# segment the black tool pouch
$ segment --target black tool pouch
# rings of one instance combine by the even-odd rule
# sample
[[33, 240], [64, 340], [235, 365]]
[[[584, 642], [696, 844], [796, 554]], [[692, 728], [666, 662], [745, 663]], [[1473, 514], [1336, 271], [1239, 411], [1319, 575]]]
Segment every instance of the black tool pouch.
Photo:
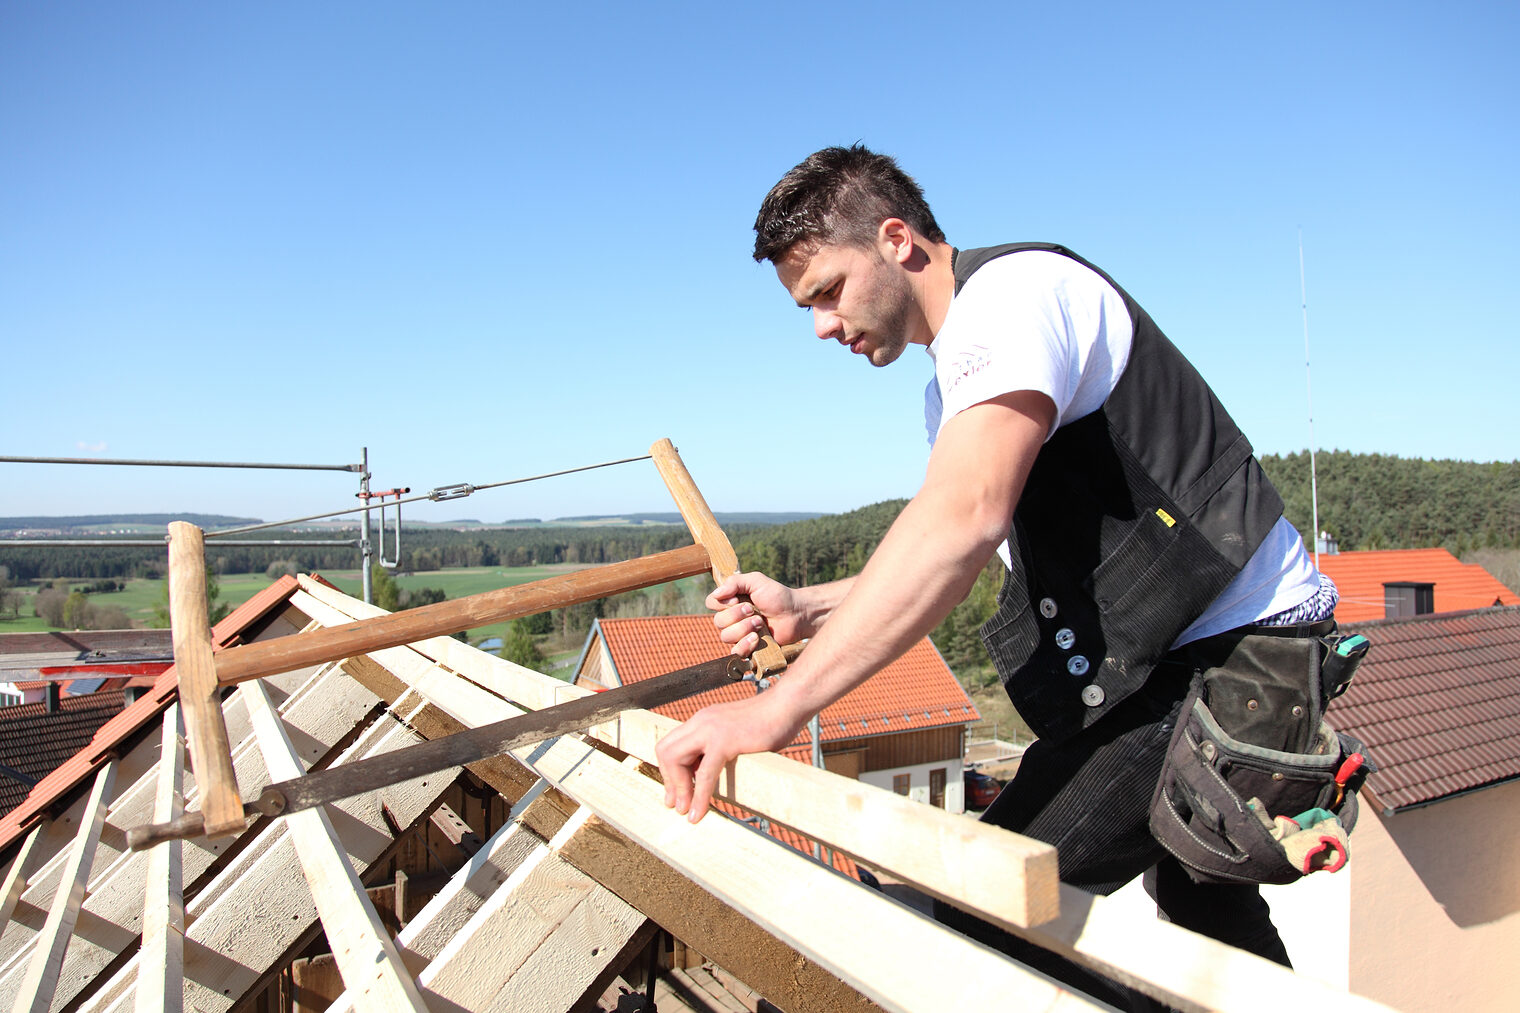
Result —
[[1155, 838], [1185, 865], [1195, 882], [1290, 883], [1306, 874], [1303, 840], [1284, 845], [1276, 817], [1294, 818], [1322, 809], [1333, 827], [1324, 846], [1340, 852], [1329, 869], [1344, 863], [1344, 837], [1357, 820], [1356, 794], [1371, 767], [1370, 761], [1352, 770], [1340, 785], [1335, 779], [1352, 754], [1367, 752], [1356, 739], [1336, 732], [1322, 718], [1325, 703], [1321, 670], [1326, 648], [1317, 638], [1255, 635], [1236, 631], [1203, 641], [1188, 654], [1195, 674], [1180, 713], [1152, 802], [1149, 822]]

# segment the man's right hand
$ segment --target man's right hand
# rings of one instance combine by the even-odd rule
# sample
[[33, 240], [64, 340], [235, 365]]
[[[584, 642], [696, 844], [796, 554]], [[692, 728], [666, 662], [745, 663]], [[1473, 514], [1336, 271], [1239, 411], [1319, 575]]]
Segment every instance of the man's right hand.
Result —
[[791, 644], [815, 635], [818, 624], [809, 616], [805, 591], [794, 590], [758, 572], [736, 574], [723, 582], [706, 598], [705, 605], [716, 613], [713, 618], [721, 640], [730, 645], [734, 654], [746, 657], [758, 646], [760, 631], [768, 624], [779, 644]]

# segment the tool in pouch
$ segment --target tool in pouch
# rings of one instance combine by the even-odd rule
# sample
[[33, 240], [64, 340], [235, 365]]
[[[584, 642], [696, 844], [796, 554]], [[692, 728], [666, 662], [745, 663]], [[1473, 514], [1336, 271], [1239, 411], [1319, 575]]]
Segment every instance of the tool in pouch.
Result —
[[[774, 678], [778, 673], [773, 665], [766, 676], [750, 658], [726, 656], [710, 661], [422, 743], [343, 764], [272, 785], [244, 806], [245, 817], [284, 815], [493, 756], [599, 724], [629, 709], [647, 709], [737, 682]], [[203, 813], [192, 811], [171, 822], [130, 828], [126, 836], [132, 850], [142, 850], [164, 840], [198, 836], [204, 832]], [[780, 649], [782, 667], [800, 653], [806, 642]]]
[[1316, 871], [1341, 869], [1349, 857], [1347, 836], [1358, 818], [1357, 792], [1374, 766], [1363, 743], [1335, 730], [1322, 717], [1328, 701], [1344, 692], [1370, 645], [1364, 636], [1339, 634], [1330, 627], [1322, 636], [1301, 636], [1255, 627], [1202, 641], [1194, 655], [1194, 679], [1181, 709], [1152, 801], [1150, 823], [1155, 838], [1183, 864], [1195, 882], [1287, 884]]

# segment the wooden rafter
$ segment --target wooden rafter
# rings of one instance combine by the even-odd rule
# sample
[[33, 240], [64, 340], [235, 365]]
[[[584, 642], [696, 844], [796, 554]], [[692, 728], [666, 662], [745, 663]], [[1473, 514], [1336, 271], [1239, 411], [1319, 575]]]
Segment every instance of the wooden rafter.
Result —
[[[1381, 1005], [1299, 977], [1285, 968], [1149, 917], [1136, 917], [1108, 900], [1060, 886], [1064, 911], [1057, 921], [1024, 928], [1004, 917], [1002, 923], [1040, 944], [1096, 970], [1128, 982], [1182, 1009], [1270, 1010], [1276, 1003], [1269, 997], [1291, 991], [1348, 1010], [1380, 1010]], [[394, 655], [375, 656], [395, 675], [458, 722], [474, 724], [512, 713], [502, 698], [547, 707], [567, 692], [563, 685], [484, 654], [449, 647], [448, 643], [426, 642]], [[727, 788], [739, 805], [765, 812], [755, 801], [770, 792], [789, 804], [800, 831], [827, 841], [827, 833], [797, 815], [796, 800], [818, 790], [843, 809], [838, 785], [813, 779], [833, 776], [774, 756], [740, 758]], [[643, 786], [590, 746], [564, 762], [565, 778], [559, 778], [546, 758], [568, 756], [561, 740], [519, 751], [517, 759], [597, 810], [593, 797], [612, 808]], [[610, 732], [605, 726], [592, 731], [634, 756], [651, 756], [665, 719], [639, 712], [623, 715]], [[711, 853], [730, 853], [714, 847], [691, 853], [689, 869], [674, 861], [680, 840], [675, 829], [630, 836], [641, 850], [706, 885]], [[347, 613], [364, 613], [368, 606], [303, 580], [305, 591], [292, 600], [308, 614], [323, 621], [342, 622]], [[886, 867], [881, 855], [891, 853], [895, 834], [883, 834], [881, 841], [829, 841], [874, 868]], [[830, 938], [826, 929], [806, 927], [797, 937], [781, 936], [810, 957], [823, 959], [818, 946]], [[410, 650], [445, 658], [470, 679], [467, 683], [439, 664], [404, 660]], [[979, 907], [981, 886], [968, 887], [971, 910], [998, 921], [997, 911]], [[764, 927], [770, 924], [736, 895], [734, 907]], [[891, 1009], [912, 991], [887, 996], [867, 990]], [[905, 803], [931, 821], [944, 814], [920, 805]], [[770, 778], [780, 778], [785, 787], [756, 788]], [[961, 816], [953, 822], [974, 831], [979, 825]], [[948, 839], [938, 855], [952, 854], [957, 842]], [[813, 898], [799, 903], [814, 911], [819, 903]], [[598, 785], [603, 778], [622, 789]], [[719, 821], [708, 819], [693, 830]]]
[[7, 871], [4, 881], [0, 885], [0, 936], [4, 932], [16, 910], [36, 866], [40, 864], [41, 850], [38, 845], [47, 822], [40, 823], [29, 833]]
[[83, 902], [95, 850], [104, 822], [108, 795], [114, 782], [118, 761], [112, 758], [98, 772], [76, 836], [70, 848], [63, 874], [13, 1009], [15, 1013], [48, 1013], [65, 953]]
[[[137, 1013], [176, 1013], [183, 1008], [183, 972], [184, 906], [182, 889], [183, 845], [178, 839], [158, 843], [146, 856], [144, 912], [142, 922], [141, 964], [145, 972], [139, 975], [135, 1000]], [[154, 810], [154, 822], [164, 822], [177, 818], [184, 809], [183, 789], [184, 729], [178, 704], [170, 706], [164, 715]]]
[[[284, 826], [294, 841], [297, 854], [346, 986], [355, 994], [357, 1004], [368, 1010], [418, 1010], [427, 1009], [396, 948], [348, 861], [333, 826], [323, 807], [293, 813], [284, 818]], [[305, 770], [264, 686], [257, 680], [241, 686], [270, 775], [277, 780], [300, 776]]]
[[[742, 756], [721, 776], [720, 796], [858, 859], [919, 886], [924, 891], [1009, 928], [1034, 926], [1054, 918], [1059, 906], [1055, 848], [771, 753]], [[530, 710], [552, 705], [568, 695], [593, 692], [536, 674], [480, 652], [459, 652], [445, 646], [439, 657], [473, 681]], [[653, 764], [656, 743], [678, 723], [649, 711], [630, 711], [588, 733]], [[367, 614], [372, 608], [316, 582], [301, 577], [303, 591], [292, 600], [309, 615], [326, 622], [342, 622], [351, 611]], [[431, 684], [446, 694], [453, 679], [447, 670], [440, 670], [417, 688], [428, 698]], [[414, 647], [425, 656], [433, 652], [433, 641]]]

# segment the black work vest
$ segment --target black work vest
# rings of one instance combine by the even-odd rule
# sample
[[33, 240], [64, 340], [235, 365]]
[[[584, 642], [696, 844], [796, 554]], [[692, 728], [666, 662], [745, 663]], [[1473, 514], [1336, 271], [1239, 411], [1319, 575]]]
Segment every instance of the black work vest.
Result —
[[996, 257], [1035, 249], [1065, 255], [1100, 274], [1121, 295], [1134, 327], [1127, 367], [1102, 408], [1059, 428], [1039, 452], [1015, 512], [1010, 539], [1012, 566], [1000, 591], [997, 610], [980, 632], [1016, 709], [1039, 736], [1058, 741], [1093, 723], [1141, 686], [1180, 633], [1195, 621], [1238, 574], [1282, 514], [1283, 502], [1255, 459], [1251, 447], [1199, 374], [1134, 300], [1107, 275], [1067, 249], [1053, 244], [1026, 243], [955, 252], [952, 260], [957, 294], [974, 271]]

